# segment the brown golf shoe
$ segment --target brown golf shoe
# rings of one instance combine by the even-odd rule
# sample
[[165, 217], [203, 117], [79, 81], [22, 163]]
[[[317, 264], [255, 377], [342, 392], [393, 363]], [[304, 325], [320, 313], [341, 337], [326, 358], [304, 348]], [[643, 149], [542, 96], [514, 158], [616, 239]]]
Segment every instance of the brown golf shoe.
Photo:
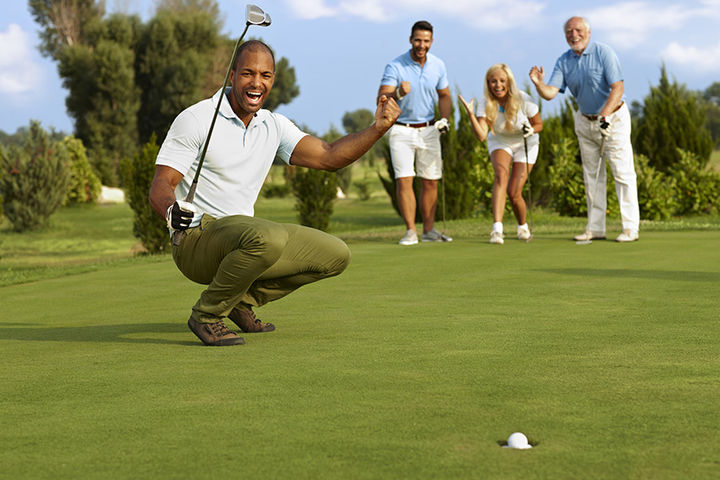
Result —
[[205, 345], [212, 346], [226, 346], [241, 345], [245, 343], [243, 338], [239, 336], [234, 332], [230, 331], [222, 321], [211, 323], [199, 323], [191, 317], [188, 321], [188, 325], [190, 329]]
[[234, 308], [228, 316], [243, 332], [248, 333], [270, 332], [275, 330], [275, 326], [271, 323], [264, 323], [257, 319], [252, 309], [248, 309]]

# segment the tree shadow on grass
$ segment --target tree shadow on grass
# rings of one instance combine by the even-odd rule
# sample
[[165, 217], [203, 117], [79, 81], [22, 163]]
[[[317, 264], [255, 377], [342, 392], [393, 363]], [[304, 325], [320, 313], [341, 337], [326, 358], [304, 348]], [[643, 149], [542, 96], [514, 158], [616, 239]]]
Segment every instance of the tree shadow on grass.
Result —
[[600, 269], [578, 268], [563, 268], [561, 269], [543, 269], [537, 271], [567, 275], [574, 275], [588, 277], [628, 277], [667, 281], [667, 280], [682, 281], [715, 283], [720, 282], [720, 272], [682, 271], [644, 270], [632, 269]]
[[[199, 341], [193, 341], [194, 337], [187, 329], [183, 329], [183, 323], [170, 323], [127, 324], [56, 327], [45, 325], [27, 326], [31, 324], [7, 323], [0, 323], [0, 340], [39, 341], [76, 342], [97, 342], [176, 345], [193, 346], [203, 346]], [[169, 337], [181, 332], [188, 333], [188, 340], [173, 340]]]

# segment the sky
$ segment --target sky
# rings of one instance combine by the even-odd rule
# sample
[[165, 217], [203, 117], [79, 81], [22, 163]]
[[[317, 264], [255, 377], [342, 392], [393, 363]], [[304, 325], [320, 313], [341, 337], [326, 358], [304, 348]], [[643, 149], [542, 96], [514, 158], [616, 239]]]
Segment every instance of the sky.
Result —
[[[341, 129], [343, 113], [363, 108], [374, 110], [376, 94], [385, 64], [409, 49], [410, 26], [417, 20], [429, 20], [435, 28], [431, 52], [446, 62], [452, 94], [462, 93], [465, 98], [482, 96], [484, 74], [492, 64], [500, 62], [510, 65], [521, 88], [530, 83], [527, 74], [533, 65], [544, 66], [548, 78], [557, 58], [567, 49], [562, 29], [565, 19], [580, 14], [590, 21], [593, 40], [611, 45], [616, 52], [623, 68], [626, 101], [642, 101], [659, 78], [663, 62], [671, 78], [693, 90], [703, 90], [720, 79], [720, 0], [641, 0], [635, 1], [487, 0], [253, 0], [274, 20], [268, 28], [251, 27], [247, 37], [260, 37], [274, 48], [277, 58], [286, 57], [295, 70], [300, 93], [289, 105], [280, 106], [276, 111], [322, 135], [333, 125]], [[36, 119], [45, 127], [71, 133], [74, 125], [65, 108], [66, 91], [63, 87], [54, 62], [38, 53], [38, 29], [24, 0], [3, 1], [3, 14], [0, 20], [0, 130], [10, 133]], [[236, 39], [244, 27], [245, 0], [218, 0], [224, 21], [223, 32]], [[106, 0], [107, 10], [138, 14], [145, 20], [153, 16], [154, 0]], [[553, 113], [562, 104], [561, 96], [543, 105], [543, 111]]]

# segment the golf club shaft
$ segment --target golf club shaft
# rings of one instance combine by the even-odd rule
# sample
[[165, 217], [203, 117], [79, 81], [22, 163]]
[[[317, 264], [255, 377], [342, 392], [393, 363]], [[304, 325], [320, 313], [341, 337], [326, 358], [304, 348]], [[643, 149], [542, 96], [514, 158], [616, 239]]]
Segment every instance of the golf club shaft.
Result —
[[214, 127], [224, 95], [225, 95], [224, 91], [236, 58], [238, 49], [251, 23], [246, 23], [245, 28], [235, 45], [233, 52], [221, 90], [219, 97], [203, 148], [201, 154], [195, 174], [190, 188], [185, 198], [186, 202], [192, 203], [197, 187], [199, 177], [204, 161]]

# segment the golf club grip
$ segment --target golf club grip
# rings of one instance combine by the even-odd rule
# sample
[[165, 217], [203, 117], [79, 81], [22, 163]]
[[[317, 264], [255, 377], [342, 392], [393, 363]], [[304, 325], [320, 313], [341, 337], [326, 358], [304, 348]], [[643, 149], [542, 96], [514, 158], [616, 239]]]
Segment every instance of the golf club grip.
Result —
[[192, 204], [200, 174], [205, 158], [216, 120], [221, 106], [225, 88], [227, 84], [232, 68], [236, 58], [238, 49], [251, 23], [247, 23], [241, 35], [238, 39], [234, 47], [233, 52], [226, 74], [225, 78], [221, 87], [221, 91], [219, 97], [202, 151], [200, 157], [190, 190], [186, 196], [185, 201]]

